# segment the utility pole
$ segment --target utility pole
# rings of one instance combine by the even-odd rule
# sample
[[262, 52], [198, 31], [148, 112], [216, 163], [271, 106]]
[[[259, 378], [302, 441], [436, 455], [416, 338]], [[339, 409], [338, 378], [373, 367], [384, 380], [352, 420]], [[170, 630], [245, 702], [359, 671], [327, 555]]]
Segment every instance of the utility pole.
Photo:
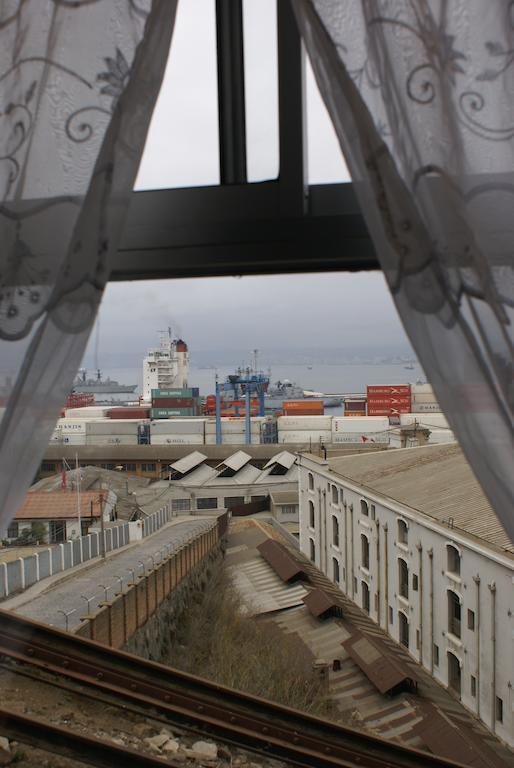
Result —
[[80, 480], [81, 482], [78, 455], [78, 451], [76, 454], [76, 464], [77, 486], [77, 504], [78, 520], [79, 538], [82, 534], [81, 517], [81, 509]]
[[101, 538], [101, 555], [104, 560], [106, 557], [105, 536], [104, 513], [104, 497], [101, 492], [99, 497], [100, 507], [100, 516]]

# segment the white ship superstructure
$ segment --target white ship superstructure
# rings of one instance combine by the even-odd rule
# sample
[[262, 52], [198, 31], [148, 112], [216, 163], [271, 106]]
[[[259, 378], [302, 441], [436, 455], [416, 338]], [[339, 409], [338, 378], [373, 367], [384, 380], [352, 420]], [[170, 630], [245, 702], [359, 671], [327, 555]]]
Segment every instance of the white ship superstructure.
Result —
[[187, 388], [188, 382], [189, 354], [187, 344], [181, 339], [173, 339], [171, 327], [165, 332], [161, 333], [160, 344], [158, 348], [150, 349], [143, 362], [143, 399], [151, 401], [152, 389], [174, 389]]

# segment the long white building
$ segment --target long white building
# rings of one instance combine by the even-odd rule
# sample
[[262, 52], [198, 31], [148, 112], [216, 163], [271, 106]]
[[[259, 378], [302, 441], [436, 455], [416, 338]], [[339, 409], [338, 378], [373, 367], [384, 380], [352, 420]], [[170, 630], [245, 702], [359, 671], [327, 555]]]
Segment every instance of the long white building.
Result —
[[446, 686], [500, 738], [514, 747], [514, 546], [492, 510], [458, 446], [444, 445], [369, 453], [325, 460], [307, 453], [300, 456], [300, 547], [316, 565], [398, 642], [442, 684]]

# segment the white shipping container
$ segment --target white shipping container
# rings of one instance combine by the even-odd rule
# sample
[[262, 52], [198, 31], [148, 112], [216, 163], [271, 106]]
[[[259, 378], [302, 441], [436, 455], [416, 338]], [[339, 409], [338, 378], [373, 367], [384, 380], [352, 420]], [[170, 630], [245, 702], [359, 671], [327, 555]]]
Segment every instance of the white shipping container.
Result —
[[66, 409], [65, 414], [66, 418], [90, 419], [94, 419], [107, 417], [108, 412], [115, 406], [109, 405], [111, 406], [92, 406], [73, 408]]
[[455, 442], [456, 440], [455, 436], [452, 430], [448, 429], [435, 429], [430, 431], [431, 432], [428, 440], [429, 444], [439, 444], [446, 443]]
[[412, 403], [432, 403], [437, 402], [435, 395], [427, 393], [428, 394], [422, 393], [423, 394], [418, 394], [412, 397], [411, 400]]
[[316, 430], [331, 430], [332, 424], [332, 416], [314, 416], [310, 415], [304, 416], [296, 415], [294, 416], [282, 416], [277, 418], [277, 426], [280, 431], [293, 430], [293, 431]]
[[[245, 433], [245, 418], [226, 421], [222, 418], [221, 423], [222, 433], [225, 434]], [[216, 434], [216, 425], [215, 421], [207, 421], [205, 424], [205, 434]], [[253, 422], [252, 420], [251, 425], [251, 432], [254, 434], [260, 434], [261, 428], [261, 421]]]
[[91, 435], [86, 435], [85, 440], [85, 445], [137, 445], [138, 443], [137, 435], [132, 435], [122, 434], [116, 435], [95, 434]]
[[86, 434], [88, 435], [137, 435], [139, 430], [139, 425], [146, 422], [143, 420], [130, 421], [120, 420], [109, 420], [105, 421], [97, 422], [88, 422], [86, 429]]
[[348, 432], [332, 433], [332, 442], [335, 444], [368, 444], [370, 445], [379, 443], [380, 444], [389, 444], [389, 432], [367, 432], [363, 431], [352, 433]]
[[[239, 445], [244, 446], [246, 442], [244, 433], [235, 434], [230, 433], [228, 434], [222, 434], [222, 443], [228, 445]], [[216, 444], [216, 438], [215, 434], [206, 434], [205, 439], [205, 445], [212, 445]], [[251, 444], [260, 444], [260, 435], [256, 434], [251, 434]]]
[[332, 442], [332, 434], [331, 430], [296, 430], [298, 431], [289, 430], [279, 431], [278, 434], [278, 443], [281, 444], [285, 443], [290, 444], [298, 443], [299, 444], [316, 445], [328, 443]]
[[55, 429], [56, 432], [67, 433], [81, 433], [85, 434], [87, 421], [83, 420], [76, 420], [63, 418], [58, 420]]
[[75, 433], [69, 433], [67, 434], [62, 434], [62, 438], [59, 442], [66, 445], [86, 445], [86, 435], [83, 433], [73, 434]]
[[412, 402], [411, 407], [411, 413], [441, 413], [441, 409], [438, 403], [416, 403]]
[[204, 445], [204, 439], [203, 434], [187, 434], [151, 434], [151, 445]]
[[422, 426], [440, 428], [448, 428], [448, 422], [444, 414], [435, 412], [428, 415], [424, 414], [400, 414], [400, 425], [404, 426], [412, 424], [416, 421]]
[[432, 385], [426, 383], [421, 384], [411, 384], [411, 396], [421, 394], [432, 394], [433, 390]]
[[150, 426], [151, 435], [199, 435], [203, 436], [205, 428], [205, 419], [167, 419], [152, 422]]
[[363, 416], [351, 417], [339, 417], [335, 416], [332, 420], [332, 433], [358, 433], [361, 429], [364, 434], [375, 432], [381, 432], [389, 429], [389, 421], [388, 417]]

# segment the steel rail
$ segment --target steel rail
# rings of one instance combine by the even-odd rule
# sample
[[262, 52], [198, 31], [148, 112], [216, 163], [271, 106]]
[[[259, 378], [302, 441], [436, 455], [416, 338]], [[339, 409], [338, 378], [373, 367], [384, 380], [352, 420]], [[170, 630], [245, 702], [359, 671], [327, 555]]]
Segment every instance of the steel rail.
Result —
[[116, 744], [54, 725], [48, 721], [7, 711], [0, 708], [0, 727], [3, 733], [20, 742], [40, 749], [55, 753], [101, 768], [111, 768], [115, 767], [132, 768], [183, 768], [183, 764], [145, 754]]
[[191, 728], [193, 724], [214, 738], [281, 759], [289, 764], [314, 768], [363, 765], [373, 768], [456, 768], [457, 763], [400, 746], [363, 733], [202, 679], [62, 631], [0, 610], [0, 654], [69, 678], [133, 702], [144, 708], [161, 712]]

